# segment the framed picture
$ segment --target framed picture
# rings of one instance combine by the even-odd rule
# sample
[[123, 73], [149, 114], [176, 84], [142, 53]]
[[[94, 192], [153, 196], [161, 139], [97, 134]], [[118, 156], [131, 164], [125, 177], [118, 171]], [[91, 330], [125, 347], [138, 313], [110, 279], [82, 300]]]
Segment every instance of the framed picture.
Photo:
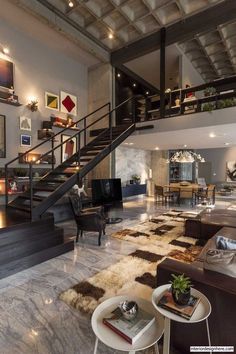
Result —
[[5, 158], [6, 156], [6, 119], [4, 115], [0, 115], [0, 158]]
[[46, 108], [54, 110], [59, 111], [59, 96], [52, 93], [46, 92], [45, 93], [45, 106]]
[[20, 140], [21, 138], [21, 146], [25, 146], [30, 147], [31, 145], [31, 137], [30, 135], [26, 135], [22, 134]]
[[231, 182], [236, 181], [236, 161], [227, 161], [226, 164], [226, 180], [227, 182]]
[[70, 139], [70, 135], [61, 134], [61, 142], [64, 143], [61, 147], [61, 162], [63, 162], [69, 158], [74, 154], [76, 153], [77, 149], [77, 138], [75, 137], [71, 138], [70, 140], [66, 141], [69, 137]]
[[61, 112], [65, 113], [69, 113], [73, 115], [77, 115], [77, 97], [68, 93], [61, 91], [60, 96], [60, 108]]
[[24, 116], [20, 116], [20, 130], [31, 131], [31, 118]]
[[13, 89], [14, 85], [13, 68], [13, 63], [9, 61], [2, 58], [0, 58], [0, 87], [8, 88], [9, 89]]

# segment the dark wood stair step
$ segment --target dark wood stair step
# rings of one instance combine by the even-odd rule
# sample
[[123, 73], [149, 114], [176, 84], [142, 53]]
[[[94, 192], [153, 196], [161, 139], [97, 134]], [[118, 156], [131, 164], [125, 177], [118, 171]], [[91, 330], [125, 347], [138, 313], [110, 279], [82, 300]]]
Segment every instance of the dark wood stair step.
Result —
[[44, 179], [40, 181], [47, 183], [45, 184], [50, 183], [55, 183], [59, 184], [63, 183], [67, 181], [67, 179], [53, 178], [46, 178], [48, 179]]
[[40, 233], [40, 238], [38, 232], [36, 232], [38, 238], [26, 238], [18, 242], [13, 243], [5, 245], [6, 246], [1, 246], [0, 251], [0, 265], [7, 263], [10, 259], [11, 261], [16, 260], [29, 255], [35, 252], [41, 251], [49, 247], [56, 246], [64, 241], [64, 230], [55, 226], [53, 230], [45, 231], [44, 233]]
[[63, 242], [59, 244], [32, 254], [23, 258], [12, 261], [0, 266], [0, 279], [16, 273], [23, 270], [46, 261], [50, 259], [58, 256], [62, 254], [73, 250], [74, 248], [74, 241], [63, 241]]
[[21, 211], [23, 211], [29, 213], [30, 211], [30, 207], [28, 206], [24, 206], [26, 205], [14, 203], [14, 201], [7, 206]]
[[[33, 195], [33, 200], [36, 201], [42, 201], [48, 197], [46, 196], [41, 196]], [[29, 200], [30, 198], [30, 194], [27, 193], [27, 194], [20, 195], [16, 198], [19, 199], [17, 198], [22, 199]]]

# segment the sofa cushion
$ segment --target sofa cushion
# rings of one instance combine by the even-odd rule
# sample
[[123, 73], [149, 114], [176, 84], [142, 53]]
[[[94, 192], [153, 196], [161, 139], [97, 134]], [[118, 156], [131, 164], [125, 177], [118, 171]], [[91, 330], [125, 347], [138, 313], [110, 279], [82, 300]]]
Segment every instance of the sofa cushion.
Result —
[[236, 240], [231, 239], [220, 235], [219, 235], [217, 236], [216, 237], [216, 245], [217, 249], [235, 251], [236, 253]]

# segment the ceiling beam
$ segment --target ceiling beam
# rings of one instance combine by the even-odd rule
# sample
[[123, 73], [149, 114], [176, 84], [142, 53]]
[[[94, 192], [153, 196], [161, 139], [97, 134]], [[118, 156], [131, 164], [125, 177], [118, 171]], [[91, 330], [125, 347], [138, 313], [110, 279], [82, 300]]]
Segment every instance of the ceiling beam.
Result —
[[124, 73], [130, 77], [135, 81], [138, 83], [139, 83], [144, 86], [149, 90], [153, 91], [157, 93], [161, 92], [160, 91], [159, 89], [148, 82], [144, 79], [128, 68], [124, 65], [121, 64], [121, 65], [116, 66], [116, 68]]
[[[236, 0], [226, 0], [218, 4], [210, 7], [194, 15], [187, 17], [180, 21], [171, 25], [166, 28], [166, 46], [179, 42], [186, 41], [193, 38], [200, 33], [213, 30], [218, 26], [229, 21], [235, 20], [236, 6]], [[160, 31], [156, 32], [120, 49], [117, 50], [111, 53], [111, 62], [113, 65], [122, 64], [156, 50], [160, 49]]]

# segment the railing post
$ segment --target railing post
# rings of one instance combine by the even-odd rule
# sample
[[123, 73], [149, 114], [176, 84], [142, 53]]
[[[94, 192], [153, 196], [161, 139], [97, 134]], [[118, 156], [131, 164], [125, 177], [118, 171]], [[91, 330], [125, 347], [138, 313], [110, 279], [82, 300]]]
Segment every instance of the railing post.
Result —
[[109, 127], [110, 141], [112, 141], [112, 113], [113, 112], [109, 111]]
[[29, 174], [30, 190], [30, 208], [31, 220], [32, 218], [33, 202], [33, 177], [32, 164], [30, 161], [29, 166]]
[[80, 132], [78, 135], [78, 145], [77, 158], [77, 162], [79, 168], [80, 165], [80, 155], [81, 145], [81, 141]]
[[135, 123], [136, 123], [136, 98], [134, 95], [132, 102], [132, 122]]
[[5, 203], [7, 207], [8, 204], [8, 168], [6, 164], [5, 166]]
[[84, 120], [84, 146], [86, 146], [87, 142], [86, 132], [87, 128], [87, 126], [86, 117]]
[[54, 138], [53, 136], [51, 141], [52, 155], [52, 170], [54, 170], [55, 161], [54, 146]]

